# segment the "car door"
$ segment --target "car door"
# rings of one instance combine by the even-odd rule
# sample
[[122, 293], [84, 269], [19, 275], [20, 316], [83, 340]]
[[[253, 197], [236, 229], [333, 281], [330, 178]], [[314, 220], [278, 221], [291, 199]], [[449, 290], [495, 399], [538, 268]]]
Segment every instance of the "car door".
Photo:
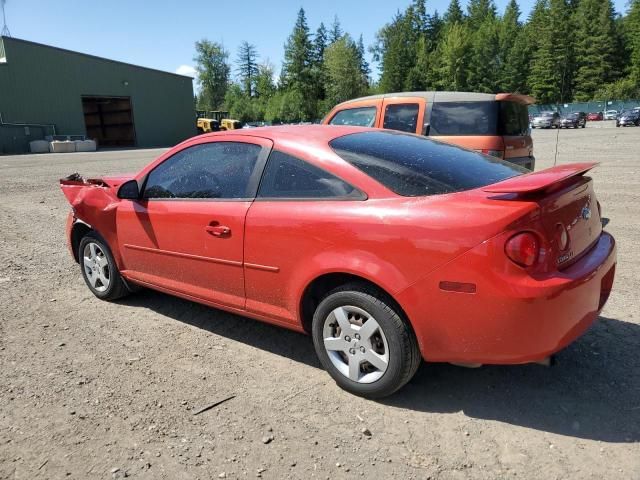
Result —
[[271, 147], [270, 140], [251, 137], [226, 135], [210, 141], [195, 140], [167, 158], [144, 175], [141, 200], [125, 201], [118, 207], [117, 218], [118, 240], [123, 259], [125, 277], [178, 293], [229, 307], [244, 309], [245, 299], [243, 265], [244, 225], [246, 214], [255, 196], [261, 172]]

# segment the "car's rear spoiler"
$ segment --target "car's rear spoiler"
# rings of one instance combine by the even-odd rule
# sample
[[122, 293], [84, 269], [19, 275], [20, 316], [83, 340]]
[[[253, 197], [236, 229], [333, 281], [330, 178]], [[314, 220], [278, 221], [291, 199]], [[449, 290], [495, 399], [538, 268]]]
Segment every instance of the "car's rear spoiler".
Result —
[[528, 194], [545, 190], [570, 178], [583, 175], [588, 171], [598, 165], [597, 161], [587, 163], [575, 163], [553, 167], [538, 172], [517, 176], [482, 188], [483, 191], [491, 193], [501, 193]]

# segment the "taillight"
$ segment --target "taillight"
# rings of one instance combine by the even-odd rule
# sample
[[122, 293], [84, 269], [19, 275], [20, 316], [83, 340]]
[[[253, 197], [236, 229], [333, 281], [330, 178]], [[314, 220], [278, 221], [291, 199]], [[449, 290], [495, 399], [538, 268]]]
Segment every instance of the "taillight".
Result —
[[540, 243], [538, 237], [534, 234], [530, 232], [522, 232], [511, 237], [505, 244], [505, 254], [515, 263], [524, 267], [529, 267], [535, 264], [538, 258], [540, 247]]

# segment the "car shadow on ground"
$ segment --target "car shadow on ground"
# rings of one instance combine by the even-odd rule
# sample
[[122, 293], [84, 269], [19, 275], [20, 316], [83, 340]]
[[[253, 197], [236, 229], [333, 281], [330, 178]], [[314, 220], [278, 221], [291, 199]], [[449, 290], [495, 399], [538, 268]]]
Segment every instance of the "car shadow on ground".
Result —
[[[449, 413], [461, 411], [468, 417], [502, 422], [543, 431], [579, 438], [618, 443], [640, 442], [640, 325], [601, 316], [597, 323], [579, 340], [557, 355], [556, 365], [550, 368], [537, 365], [501, 366], [486, 366], [476, 369], [468, 369], [447, 364], [423, 364], [412, 381], [397, 393], [378, 402], [396, 408], [435, 413]], [[150, 309], [163, 315], [215, 334], [320, 369], [310, 338], [297, 333], [156, 292], [146, 290], [124, 300], [123, 304]]]

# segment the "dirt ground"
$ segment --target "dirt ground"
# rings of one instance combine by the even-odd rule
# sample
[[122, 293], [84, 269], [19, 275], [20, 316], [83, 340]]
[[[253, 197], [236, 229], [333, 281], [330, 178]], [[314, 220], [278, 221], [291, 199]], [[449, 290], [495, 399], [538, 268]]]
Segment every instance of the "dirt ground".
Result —
[[[497, 478], [592, 479], [639, 479], [640, 471], [640, 248], [640, 128], [615, 129], [608, 121], [581, 130], [533, 131], [538, 169], [552, 165], [558, 135], [558, 162], [597, 160], [603, 163], [593, 174], [597, 193], [620, 249], [615, 289], [597, 324], [585, 336], [558, 355], [558, 364], [550, 369], [536, 365], [467, 369], [444, 364], [424, 364], [410, 384], [385, 401], [367, 401], [342, 392], [319, 366], [309, 337], [147, 290], [117, 303], [104, 303], [91, 296], [66, 248], [63, 228], [68, 207], [56, 180], [77, 170], [86, 175], [135, 171], [161, 152], [147, 150], [57, 155], [0, 157], [0, 479], [100, 478], [183, 479], [235, 478], [300, 479], [314, 478], [491, 479]], [[235, 397], [197, 416], [196, 410], [231, 396]]]

